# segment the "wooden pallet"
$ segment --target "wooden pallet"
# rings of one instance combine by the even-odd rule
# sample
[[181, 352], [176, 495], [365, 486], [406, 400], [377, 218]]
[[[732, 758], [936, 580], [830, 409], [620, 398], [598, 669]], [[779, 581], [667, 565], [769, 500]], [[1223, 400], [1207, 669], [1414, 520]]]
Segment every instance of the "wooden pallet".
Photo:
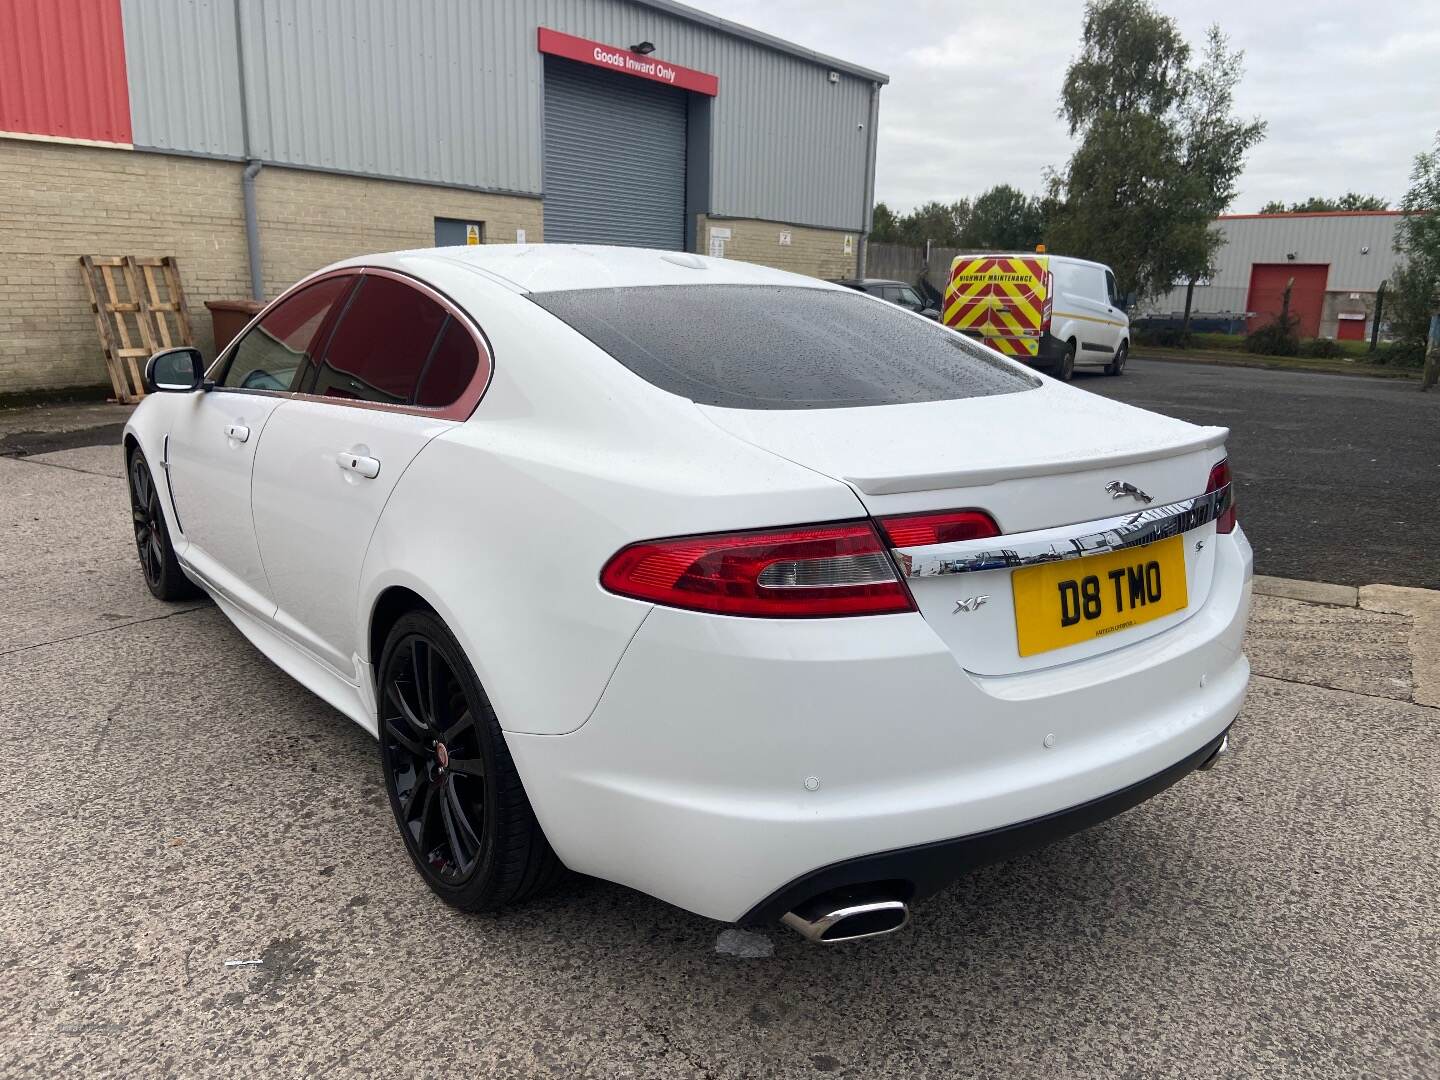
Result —
[[115, 397], [124, 404], [140, 400], [144, 395], [143, 364], [156, 349], [195, 344], [176, 260], [172, 257], [80, 256], [81, 270]]

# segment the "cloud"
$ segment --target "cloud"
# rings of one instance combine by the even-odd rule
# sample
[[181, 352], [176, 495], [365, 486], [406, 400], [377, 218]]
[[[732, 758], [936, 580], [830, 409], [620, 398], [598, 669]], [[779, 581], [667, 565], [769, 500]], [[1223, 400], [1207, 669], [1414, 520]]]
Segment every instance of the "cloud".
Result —
[[[964, 0], [921, 0], [885, 5], [842, 0], [687, 0], [698, 8], [889, 74], [893, 81], [881, 93], [876, 197], [899, 208], [975, 195], [1000, 182], [1038, 193], [1046, 167], [1063, 165], [1074, 147], [1056, 111], [1063, 71], [1078, 47], [1082, 9], [1074, 0], [1033, 0], [1025, 5]], [[1246, 53], [1246, 75], [1236, 94], [1236, 110], [1268, 121], [1267, 139], [1250, 154], [1233, 211], [1254, 211], [1271, 198], [1288, 201], [1355, 190], [1383, 195], [1394, 204], [1404, 191], [1414, 155], [1428, 148], [1440, 123], [1440, 5], [1380, 0], [1358, 7], [1350, 0], [1268, 4], [1247, 0], [1215, 0], [1203, 6], [1164, 0], [1159, 5], [1196, 47], [1213, 21]]]

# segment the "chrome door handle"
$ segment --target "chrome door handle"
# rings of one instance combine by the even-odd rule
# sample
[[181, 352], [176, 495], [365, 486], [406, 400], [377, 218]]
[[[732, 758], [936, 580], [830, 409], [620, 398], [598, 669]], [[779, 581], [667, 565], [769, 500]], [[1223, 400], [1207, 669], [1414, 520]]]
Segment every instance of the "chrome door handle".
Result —
[[225, 430], [227, 437], [242, 443], [248, 440], [250, 433], [250, 429], [244, 424], [235, 423], [227, 426]]
[[343, 470], [355, 473], [363, 477], [372, 479], [378, 476], [381, 464], [379, 460], [373, 457], [360, 455], [347, 451], [339, 451], [336, 456], [337, 465]]

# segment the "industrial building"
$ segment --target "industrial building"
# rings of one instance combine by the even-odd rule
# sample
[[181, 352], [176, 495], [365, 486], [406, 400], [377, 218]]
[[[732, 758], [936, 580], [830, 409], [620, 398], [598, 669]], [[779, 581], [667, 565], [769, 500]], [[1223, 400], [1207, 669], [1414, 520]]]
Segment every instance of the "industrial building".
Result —
[[[1290, 312], [1297, 317], [1300, 336], [1352, 340], [1368, 339], [1373, 326], [1377, 292], [1400, 261], [1394, 249], [1398, 210], [1306, 213], [1225, 215], [1214, 222], [1225, 240], [1215, 256], [1216, 268], [1210, 279], [1195, 283], [1190, 306], [1193, 321], [1208, 327], [1248, 333], [1270, 322], [1280, 313], [1286, 286], [1290, 286]], [[1142, 315], [1180, 317], [1185, 308], [1187, 287], [1182, 285], [1142, 307]]]
[[308, 271], [357, 253], [450, 243], [576, 242], [627, 244], [708, 252], [830, 278], [855, 275], [872, 203], [878, 97], [887, 76], [664, 0], [352, 0], [0, 0], [0, 393], [99, 384], [105, 379], [96, 330], [76, 259], [81, 255], [169, 255], [178, 260], [199, 345], [209, 346], [205, 301], [270, 297]]

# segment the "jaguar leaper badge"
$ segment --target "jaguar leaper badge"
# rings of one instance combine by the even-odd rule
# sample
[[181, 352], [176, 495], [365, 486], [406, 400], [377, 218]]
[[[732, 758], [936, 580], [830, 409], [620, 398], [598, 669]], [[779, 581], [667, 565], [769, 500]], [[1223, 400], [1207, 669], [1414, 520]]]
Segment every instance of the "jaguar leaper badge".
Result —
[[1151, 496], [1131, 483], [1117, 480], [1109, 482], [1104, 489], [1111, 495], [1112, 499], [1117, 499], [1129, 496], [1148, 504], [1153, 501]]

